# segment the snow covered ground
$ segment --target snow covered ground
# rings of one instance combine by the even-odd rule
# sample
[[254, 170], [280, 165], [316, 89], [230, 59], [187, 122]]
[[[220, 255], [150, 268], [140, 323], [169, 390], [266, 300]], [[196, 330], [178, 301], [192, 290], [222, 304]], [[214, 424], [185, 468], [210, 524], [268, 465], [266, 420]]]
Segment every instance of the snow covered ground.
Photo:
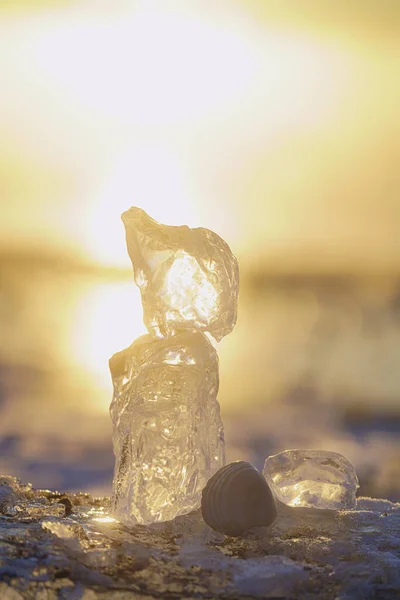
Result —
[[205, 524], [198, 511], [166, 523], [128, 528], [109, 517], [107, 498], [93, 498], [86, 494], [60, 494], [19, 485], [13, 478], [2, 477], [0, 489], [0, 597], [5, 600], [76, 600], [121, 600], [159, 598], [289, 598], [299, 600], [364, 600], [368, 598], [387, 600], [398, 598], [400, 586], [400, 505], [381, 499], [359, 498], [356, 510], [335, 512], [288, 508], [280, 505], [275, 523], [270, 528], [255, 528], [242, 537], [230, 538], [214, 532]]

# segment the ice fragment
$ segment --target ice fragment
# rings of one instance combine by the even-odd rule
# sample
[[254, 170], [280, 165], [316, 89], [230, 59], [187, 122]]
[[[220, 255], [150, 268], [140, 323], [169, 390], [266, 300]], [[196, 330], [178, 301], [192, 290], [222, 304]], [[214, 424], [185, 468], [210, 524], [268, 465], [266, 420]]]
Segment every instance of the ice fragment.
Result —
[[64, 517], [65, 513], [65, 505], [58, 503], [45, 503], [38, 501], [24, 501], [15, 505], [10, 513], [11, 514], [26, 518], [40, 519], [40, 518], [51, 515], [57, 517]]
[[0, 514], [7, 514], [11, 512], [18, 500], [18, 496], [15, 493], [12, 487], [6, 484], [2, 484], [0, 487]]
[[135, 280], [141, 291], [144, 314], [144, 321], [149, 333], [158, 337], [173, 335], [182, 330], [209, 331], [218, 342], [233, 329], [237, 316], [238, 284], [239, 275], [237, 261], [226, 242], [215, 233], [202, 227], [191, 229], [187, 226], [169, 226], [160, 224], [151, 218], [141, 208], [133, 207], [121, 215], [125, 226], [128, 251], [134, 268]]
[[266, 459], [263, 473], [276, 498], [288, 506], [335, 510], [355, 508], [356, 504], [356, 491], [359, 486], [357, 474], [349, 461], [339, 453], [319, 450], [287, 450]]
[[114, 387], [114, 395], [110, 410], [114, 427], [113, 440], [116, 459], [113, 486], [112, 506], [115, 516], [125, 522], [145, 524], [172, 519], [178, 515], [184, 514], [200, 506], [201, 492], [207, 481], [224, 463], [224, 437], [217, 395], [219, 382], [218, 373], [218, 359], [215, 349], [203, 333], [184, 332], [169, 338], [155, 339], [149, 335], [141, 336], [128, 348], [114, 355], [109, 361]]
[[80, 524], [73, 522], [64, 522], [56, 519], [50, 520], [42, 520], [42, 528], [50, 532], [54, 535], [62, 539], [77, 539], [78, 541], [86, 538], [83, 528]]

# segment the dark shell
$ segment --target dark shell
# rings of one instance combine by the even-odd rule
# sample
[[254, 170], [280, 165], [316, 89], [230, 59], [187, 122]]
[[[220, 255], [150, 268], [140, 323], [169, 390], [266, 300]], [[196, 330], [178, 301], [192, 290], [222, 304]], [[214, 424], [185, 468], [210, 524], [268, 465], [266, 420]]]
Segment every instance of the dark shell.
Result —
[[215, 530], [230, 536], [239, 536], [252, 527], [271, 525], [276, 517], [276, 508], [272, 493], [266, 481], [260, 472], [248, 462], [238, 461], [221, 468], [211, 477], [202, 493], [201, 509], [204, 521]]

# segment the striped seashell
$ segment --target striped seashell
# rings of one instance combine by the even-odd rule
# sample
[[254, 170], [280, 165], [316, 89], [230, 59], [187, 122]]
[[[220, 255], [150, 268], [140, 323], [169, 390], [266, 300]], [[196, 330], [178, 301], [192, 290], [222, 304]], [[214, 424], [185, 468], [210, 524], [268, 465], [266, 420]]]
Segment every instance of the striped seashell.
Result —
[[258, 526], [267, 526], [272, 524], [276, 517], [276, 508], [272, 493], [265, 479], [259, 471], [249, 463], [242, 461], [238, 461], [225, 466], [218, 470], [210, 479], [202, 492], [201, 508], [204, 521], [215, 530], [230, 536], [240, 536], [250, 528]]

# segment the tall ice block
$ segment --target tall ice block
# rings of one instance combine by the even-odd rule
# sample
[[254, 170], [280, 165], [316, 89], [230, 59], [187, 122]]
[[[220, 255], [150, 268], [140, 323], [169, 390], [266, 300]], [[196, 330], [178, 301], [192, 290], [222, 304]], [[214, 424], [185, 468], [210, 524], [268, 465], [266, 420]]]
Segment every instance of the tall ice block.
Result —
[[224, 463], [224, 445], [223, 430], [217, 398], [219, 380], [218, 375], [218, 357], [212, 345], [204, 334], [187, 331], [171, 337], [158, 339], [148, 335], [140, 337], [128, 348], [114, 355], [109, 361], [114, 387], [114, 395], [110, 410], [114, 428], [113, 440], [116, 459], [112, 500], [114, 513], [120, 520], [131, 523], [147, 524], [171, 519], [178, 515], [187, 513], [200, 506], [202, 489], [210, 478]]
[[141, 291], [144, 314], [144, 322], [150, 334], [157, 337], [163, 337], [173, 335], [182, 330], [207, 331], [218, 341], [232, 331], [237, 317], [238, 285], [239, 276], [237, 261], [226, 242], [215, 233], [205, 228], [190, 228], [186, 226], [173, 226], [161, 225], [150, 217], [141, 208], [133, 207], [121, 215], [125, 226], [128, 251], [134, 268], [135, 280]]

